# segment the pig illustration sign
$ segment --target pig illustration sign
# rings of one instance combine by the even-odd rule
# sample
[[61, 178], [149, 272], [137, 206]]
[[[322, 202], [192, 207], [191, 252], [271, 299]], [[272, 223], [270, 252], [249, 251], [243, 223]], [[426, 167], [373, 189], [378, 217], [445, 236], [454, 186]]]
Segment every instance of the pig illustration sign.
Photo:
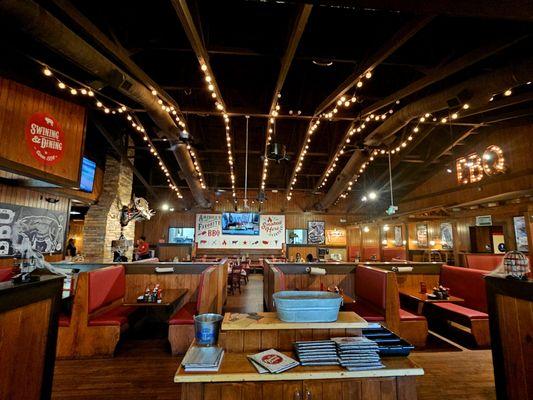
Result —
[[282, 215], [261, 215], [259, 222], [259, 235], [230, 235], [222, 233], [222, 214], [196, 214], [196, 242], [199, 249], [221, 249], [225, 248], [232, 249], [280, 249], [285, 241], [285, 217]]
[[19, 246], [24, 242], [30, 243], [32, 248], [42, 253], [53, 253], [62, 252], [66, 226], [66, 217], [65, 213], [43, 209], [0, 203], [0, 256], [12, 256], [17, 255]]

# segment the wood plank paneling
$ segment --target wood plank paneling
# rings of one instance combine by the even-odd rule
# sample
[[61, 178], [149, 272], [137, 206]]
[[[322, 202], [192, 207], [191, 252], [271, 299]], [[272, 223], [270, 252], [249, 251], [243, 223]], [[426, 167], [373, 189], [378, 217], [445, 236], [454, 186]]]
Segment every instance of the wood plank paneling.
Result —
[[[86, 116], [85, 109], [79, 105], [65, 101], [6, 79], [0, 77], [0, 138], [2, 142], [0, 149], [0, 165], [13, 172], [17, 172], [53, 183], [76, 186], [79, 179], [81, 159], [83, 152]], [[38, 112], [46, 113], [54, 117], [62, 129], [64, 137], [62, 158], [52, 165], [46, 165], [34, 158], [26, 144], [25, 130], [29, 117]]]

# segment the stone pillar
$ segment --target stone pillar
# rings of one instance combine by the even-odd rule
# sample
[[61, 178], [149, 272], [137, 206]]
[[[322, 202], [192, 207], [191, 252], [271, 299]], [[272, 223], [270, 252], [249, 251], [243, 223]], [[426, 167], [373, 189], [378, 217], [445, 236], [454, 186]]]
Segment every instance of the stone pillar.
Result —
[[[111, 241], [119, 238], [121, 229], [119, 220], [120, 216], [120, 210], [123, 205], [129, 204], [132, 194], [133, 172], [130, 166], [108, 155], [106, 159], [105, 170], [103, 180], [103, 189], [100, 197], [97, 203], [91, 206], [85, 217], [83, 243], [84, 255], [87, 262], [111, 262], [113, 259], [113, 254], [111, 248]], [[135, 222], [130, 222], [124, 229], [124, 235], [127, 240], [134, 240]], [[131, 262], [132, 259], [133, 249], [131, 247], [126, 255]]]

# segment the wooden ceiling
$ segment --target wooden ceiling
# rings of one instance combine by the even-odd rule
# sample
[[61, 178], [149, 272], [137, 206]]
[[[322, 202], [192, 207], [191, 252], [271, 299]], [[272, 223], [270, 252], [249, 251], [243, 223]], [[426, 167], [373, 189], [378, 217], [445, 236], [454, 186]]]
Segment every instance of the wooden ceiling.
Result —
[[[342, 155], [337, 153], [354, 121], [372, 109], [399, 111], [408, 104], [482, 74], [521, 62], [532, 54], [533, 13], [531, 3], [507, 2], [505, 8], [492, 1], [453, 2], [442, 0], [423, 2], [416, 8], [400, 1], [386, 2], [315, 1], [311, 3], [286, 1], [239, 1], [177, 0], [142, 2], [124, 1], [40, 0], [41, 5], [128, 72], [137, 67], [176, 102], [185, 116], [208, 189], [214, 191], [231, 189], [224, 122], [213, 101], [198, 60], [199, 55], [206, 57], [230, 118], [237, 189], [245, 186], [246, 122], [249, 115], [248, 188], [260, 188], [269, 116], [279, 103], [273, 141], [286, 145], [289, 161], [269, 162], [265, 190], [289, 188], [313, 118], [334, 107], [341, 94], [358, 99], [348, 107], [340, 106], [332, 119], [325, 118], [313, 134], [293, 190], [316, 193], [327, 169], [335, 162], [336, 168], [320, 192], [327, 192], [351, 155], [365, 147], [365, 133], [358, 134], [346, 145]], [[527, 87], [517, 93], [522, 100], [499, 99], [501, 107], [489, 107], [451, 124], [428, 123], [402, 156], [393, 161], [393, 176], [401, 181], [400, 192], [404, 193], [433, 172], [437, 162], [446, 165], [446, 156], [452, 147], [475, 139], [476, 127], [513, 122], [517, 118], [529, 118], [533, 110], [533, 94]], [[142, 140], [123, 124], [95, 110], [89, 119], [87, 149], [98, 157], [110, 139], [114, 144], [112, 151], [120, 151], [119, 139], [128, 133], [135, 139], [136, 193], [152, 196], [167, 196], [165, 177], [154, 168], [154, 161]], [[86, 83], [91, 82], [91, 76], [40, 44], [17, 35], [14, 42], [2, 44], [13, 58], [36, 57]], [[105, 86], [101, 91], [135, 108], [190, 204], [185, 181], [179, 179], [179, 167], [171, 153], [171, 143], [156, 139], [154, 123], [134, 104]], [[388, 180], [387, 158], [380, 158], [369, 167], [354, 186], [353, 193], [358, 197], [371, 181], [377, 189], [386, 188]], [[51, 92], [55, 89], [41, 82], [34, 83], [35, 71], [22, 61], [18, 78]], [[359, 88], [355, 85], [359, 76], [370, 69], [373, 75]], [[20, 64], [12, 59], [3, 66], [4, 72]], [[102, 36], [113, 44], [115, 52], [102, 46]], [[455, 63], [457, 68], [447, 74], [442, 72]], [[189, 13], [190, 20], [179, 14], [184, 10]], [[403, 129], [395, 134], [399, 138], [406, 134]]]

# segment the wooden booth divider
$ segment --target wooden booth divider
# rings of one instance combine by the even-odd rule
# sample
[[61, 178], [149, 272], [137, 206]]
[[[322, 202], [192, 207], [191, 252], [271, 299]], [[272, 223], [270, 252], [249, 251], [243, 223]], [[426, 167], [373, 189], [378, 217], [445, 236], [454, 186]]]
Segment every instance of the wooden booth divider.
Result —
[[[58, 268], [77, 268], [81, 270], [75, 278], [74, 292], [70, 316], [64, 314], [60, 319], [60, 323], [57, 355], [61, 358], [80, 358], [97, 356], [109, 357], [113, 355], [121, 333], [127, 329], [128, 316], [133, 312], [135, 307], [124, 307], [124, 303], [135, 303], [137, 297], [145, 292], [146, 287], [159, 284], [163, 291], [170, 289], [187, 289], [188, 293], [178, 306], [178, 308], [190, 303], [202, 305], [194, 313], [213, 312], [221, 313], [226, 297], [227, 260], [222, 260], [214, 265], [206, 263], [124, 263], [124, 265], [114, 264], [54, 264]], [[122, 269], [121, 276], [113, 277], [114, 281], [110, 284], [100, 280], [94, 280], [91, 287], [91, 277], [97, 273], [108, 273], [118, 268]], [[172, 268], [172, 272], [157, 273], [157, 269], [163, 267]], [[92, 299], [101, 299], [99, 306], [95, 307]], [[94, 292], [108, 285], [104, 293]], [[202, 279], [204, 271], [208, 277]], [[202, 282], [203, 288], [199, 288]]]

